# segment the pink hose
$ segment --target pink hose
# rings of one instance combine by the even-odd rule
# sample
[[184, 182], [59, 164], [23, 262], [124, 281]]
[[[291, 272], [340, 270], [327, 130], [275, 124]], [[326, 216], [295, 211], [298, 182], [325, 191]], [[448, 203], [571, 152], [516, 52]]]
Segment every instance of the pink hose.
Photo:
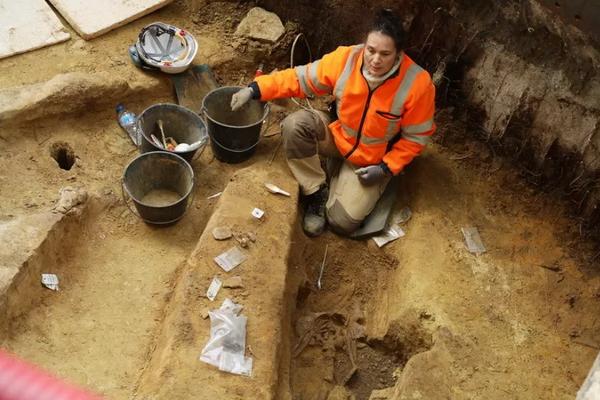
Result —
[[15, 357], [0, 350], [0, 400], [100, 400], [103, 398], [63, 382], [33, 365], [20, 360]]

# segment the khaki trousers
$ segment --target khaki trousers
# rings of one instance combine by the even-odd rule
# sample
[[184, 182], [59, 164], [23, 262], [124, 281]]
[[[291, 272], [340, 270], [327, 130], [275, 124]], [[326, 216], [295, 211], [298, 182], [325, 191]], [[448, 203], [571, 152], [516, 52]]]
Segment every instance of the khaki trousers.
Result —
[[282, 130], [283, 142], [289, 167], [300, 186], [302, 194], [307, 195], [315, 193], [319, 187], [327, 182], [327, 174], [321, 165], [320, 155], [328, 158], [327, 169], [330, 177], [329, 196], [326, 206], [327, 219], [333, 230], [343, 234], [350, 234], [360, 227], [361, 223], [370, 213], [383, 192], [390, 178], [386, 178], [377, 184], [368, 186], [361, 183], [354, 171], [358, 169], [342, 157], [334, 143], [333, 137], [328, 127], [331, 120], [328, 114], [320, 111], [300, 110], [286, 117], [282, 123]]

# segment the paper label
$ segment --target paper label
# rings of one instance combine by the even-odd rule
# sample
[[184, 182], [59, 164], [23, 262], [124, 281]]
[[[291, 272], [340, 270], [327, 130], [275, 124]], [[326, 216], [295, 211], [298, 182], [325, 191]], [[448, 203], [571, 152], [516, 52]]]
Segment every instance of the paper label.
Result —
[[405, 236], [405, 232], [396, 224], [395, 224], [382, 231], [384, 232], [380, 235], [372, 237], [378, 247], [382, 247], [386, 244], [399, 238]]
[[222, 282], [216, 277], [214, 277], [208, 289], [206, 294], [207, 298], [211, 301], [214, 301], [222, 285]]
[[476, 254], [480, 254], [486, 252], [486, 248], [483, 244], [477, 228], [475, 227], [469, 227], [465, 228], [461, 228], [465, 241], [467, 248], [471, 253]]
[[246, 260], [246, 256], [238, 247], [234, 247], [214, 258], [214, 260], [224, 271], [228, 272], [239, 265]]
[[59, 289], [59, 281], [57, 275], [53, 274], [42, 274], [42, 278], [41, 281], [43, 285], [52, 290], [58, 291]]
[[265, 212], [262, 210], [258, 208], [254, 208], [252, 212], [252, 216], [258, 219], [260, 219], [264, 216]]

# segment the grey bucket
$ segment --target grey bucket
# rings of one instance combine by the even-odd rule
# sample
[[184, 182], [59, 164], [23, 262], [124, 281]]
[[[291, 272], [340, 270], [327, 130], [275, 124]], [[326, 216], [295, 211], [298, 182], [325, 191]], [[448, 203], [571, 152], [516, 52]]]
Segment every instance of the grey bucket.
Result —
[[238, 163], [249, 159], [254, 153], [259, 142], [263, 123], [269, 113], [268, 105], [257, 100], [252, 99], [238, 110], [233, 112], [230, 105], [233, 94], [243, 88], [229, 86], [215, 89], [208, 93], [203, 100], [202, 109], [207, 121], [208, 134], [210, 138], [211, 147], [216, 158], [221, 161], [228, 163]]
[[[138, 212], [138, 216], [146, 222], [151, 224], [166, 225], [176, 222], [183, 216], [191, 200], [194, 186], [194, 172], [190, 165], [181, 157], [171, 152], [158, 151], [145, 153], [138, 156], [126, 166], [122, 179], [123, 196], [126, 204], [129, 205], [125, 197], [125, 193], [131, 198]], [[177, 193], [177, 199], [160, 204], [144, 202], [147, 195], [156, 190], [164, 190]], [[134, 214], [136, 213], [130, 208]]]
[[[184, 143], [191, 144], [201, 140], [207, 140], [207, 130], [204, 122], [199, 115], [184, 107], [175, 104], [167, 103], [158, 103], [147, 108], [138, 116], [138, 126], [142, 134], [142, 138], [140, 146], [140, 152], [143, 153], [153, 151], [163, 151], [165, 150], [155, 145], [152, 140], [150, 135], [154, 134], [161, 141], [161, 134], [157, 124], [157, 120], [162, 120], [165, 137], [171, 137], [178, 143]], [[176, 153], [188, 161], [192, 161], [196, 152], [204, 146], [204, 144], [198, 148], [190, 151]]]

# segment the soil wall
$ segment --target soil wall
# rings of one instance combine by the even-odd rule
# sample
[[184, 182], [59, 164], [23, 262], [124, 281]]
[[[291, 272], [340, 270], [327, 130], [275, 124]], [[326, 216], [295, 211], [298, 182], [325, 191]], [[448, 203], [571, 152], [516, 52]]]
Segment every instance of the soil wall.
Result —
[[[509, 1], [487, 0], [473, 3], [465, 0], [442, 0], [423, 2], [413, 0], [364, 2], [356, 0], [333, 0], [284, 2], [261, 0], [258, 4], [278, 14], [284, 22], [291, 20], [300, 24], [309, 39], [313, 54], [320, 55], [342, 44], [350, 44], [362, 41], [374, 11], [380, 7], [390, 7], [402, 16], [407, 34], [406, 50], [409, 55], [431, 72], [438, 87], [438, 110], [447, 110], [438, 119], [438, 136], [453, 141], [472, 137], [486, 142], [494, 152], [504, 155], [523, 170], [526, 178], [536, 185], [553, 190], [573, 201], [573, 210], [581, 219], [582, 227], [594, 227], [600, 218], [598, 207], [600, 192], [596, 184], [600, 169], [600, 126], [600, 51], [594, 32], [584, 32], [560, 18], [560, 3], [541, 3], [535, 0]], [[459, 125], [461, 129], [450, 129]]]

